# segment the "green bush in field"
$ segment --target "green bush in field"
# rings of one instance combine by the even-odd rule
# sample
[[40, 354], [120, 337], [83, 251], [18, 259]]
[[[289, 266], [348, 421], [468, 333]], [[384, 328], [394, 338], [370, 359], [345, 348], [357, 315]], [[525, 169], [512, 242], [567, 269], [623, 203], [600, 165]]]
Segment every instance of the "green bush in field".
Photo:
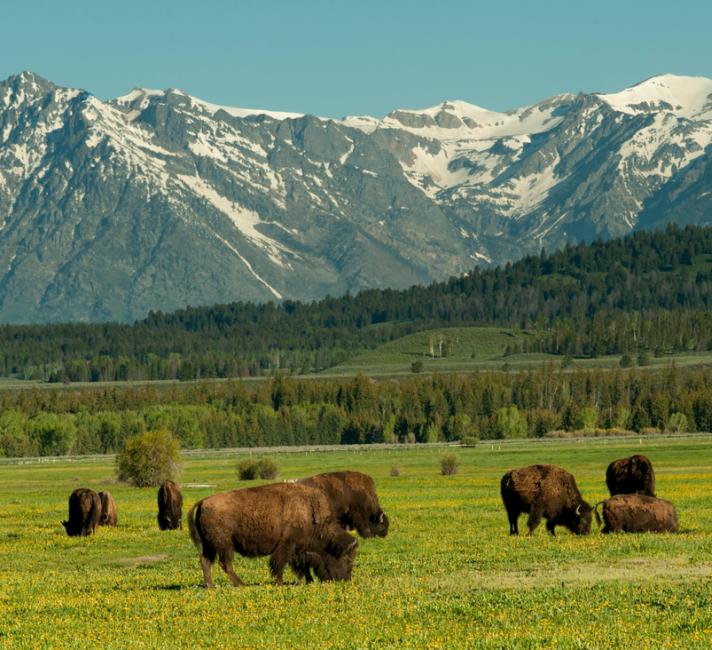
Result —
[[453, 454], [449, 454], [440, 458], [440, 465], [441, 475], [445, 476], [457, 474], [459, 467], [460, 463], [460, 459], [457, 455]]
[[400, 466], [395, 465], [390, 468], [390, 476], [393, 477], [397, 477], [401, 476], [402, 471]]
[[666, 424], [665, 429], [670, 432], [676, 433], [685, 432], [689, 430], [687, 416], [683, 413], [675, 412], [670, 415]]
[[239, 462], [237, 468], [239, 480], [247, 481], [248, 480], [255, 480], [256, 478], [265, 479], [272, 479], [276, 478], [278, 471], [276, 463], [270, 459], [246, 459]]
[[168, 430], [156, 430], [129, 437], [123, 450], [119, 452], [116, 459], [118, 479], [132, 484], [139, 487], [156, 486], [165, 480], [177, 478], [181, 468], [180, 451], [180, 444]]

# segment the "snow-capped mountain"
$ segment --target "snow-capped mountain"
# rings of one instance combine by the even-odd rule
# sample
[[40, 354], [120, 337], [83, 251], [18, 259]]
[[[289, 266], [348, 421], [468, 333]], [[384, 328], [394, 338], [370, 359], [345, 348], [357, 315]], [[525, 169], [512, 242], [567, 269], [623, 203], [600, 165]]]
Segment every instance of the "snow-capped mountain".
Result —
[[179, 91], [138, 89], [107, 103], [82, 90], [60, 88], [32, 73], [23, 73], [0, 83], [0, 322], [135, 319], [152, 310], [237, 300], [310, 299], [373, 287], [402, 287], [468, 271], [476, 264], [494, 264], [583, 239], [621, 235], [639, 227], [657, 227], [669, 221], [705, 223], [712, 222], [712, 79], [666, 75], [651, 78], [618, 94], [564, 94], [506, 114], [451, 100], [424, 110], [396, 110], [382, 119], [354, 115], [338, 120], [298, 114], [217, 106]]

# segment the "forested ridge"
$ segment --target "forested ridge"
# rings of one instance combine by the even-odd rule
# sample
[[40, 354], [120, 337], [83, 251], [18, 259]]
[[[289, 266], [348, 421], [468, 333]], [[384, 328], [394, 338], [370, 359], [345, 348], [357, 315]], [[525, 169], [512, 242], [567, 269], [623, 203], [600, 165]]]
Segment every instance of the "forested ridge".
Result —
[[62, 381], [95, 381], [258, 376], [279, 370], [310, 372], [333, 366], [357, 352], [416, 331], [451, 325], [491, 325], [526, 329], [534, 333], [526, 350], [589, 356], [644, 351], [712, 350], [712, 228], [670, 226], [662, 232], [639, 231], [625, 238], [570, 246], [554, 253], [531, 256], [492, 270], [473, 269], [471, 273], [443, 282], [401, 290], [374, 290], [308, 303], [286, 301], [279, 304], [236, 303], [183, 309], [169, 314], [157, 312], [134, 324], [62, 324], [0, 327], [0, 372], [6, 376]]

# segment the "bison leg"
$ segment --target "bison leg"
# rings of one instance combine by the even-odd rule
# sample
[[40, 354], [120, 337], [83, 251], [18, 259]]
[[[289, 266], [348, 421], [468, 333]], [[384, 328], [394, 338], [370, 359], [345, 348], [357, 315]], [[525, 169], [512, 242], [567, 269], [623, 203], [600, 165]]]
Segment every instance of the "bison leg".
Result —
[[244, 584], [240, 578], [235, 574], [232, 564], [232, 554], [220, 554], [220, 562], [221, 566], [226, 573], [229, 577], [232, 583], [235, 587], [243, 586]]
[[276, 584], [281, 585], [283, 584], [283, 575], [284, 569], [293, 557], [295, 550], [295, 543], [282, 543], [277, 545], [270, 558], [270, 569], [272, 574], [275, 579]]
[[510, 526], [509, 533], [511, 535], [518, 535], [519, 533], [518, 528], [518, 524], [519, 512], [512, 510], [507, 510], [507, 512], [509, 523], [509, 528]]
[[527, 525], [529, 530], [528, 535], [532, 535], [534, 531], [538, 526], [542, 518], [543, 514], [541, 510], [537, 509], [533, 509], [530, 513], [527, 521]]
[[556, 525], [553, 520], [548, 520], [546, 524], [546, 530], [553, 536], [555, 536], [555, 525]]
[[206, 556], [201, 556], [201, 564], [203, 572], [204, 579], [206, 587], [211, 588], [215, 588], [212, 580], [211, 569], [212, 563]]

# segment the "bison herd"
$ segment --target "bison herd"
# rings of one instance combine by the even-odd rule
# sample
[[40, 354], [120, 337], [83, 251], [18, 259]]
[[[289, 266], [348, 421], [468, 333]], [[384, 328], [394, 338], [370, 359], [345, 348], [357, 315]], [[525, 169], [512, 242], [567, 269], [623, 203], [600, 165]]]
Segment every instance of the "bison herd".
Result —
[[511, 470], [502, 477], [500, 487], [502, 499], [507, 513], [511, 535], [518, 535], [518, 518], [523, 512], [528, 514], [527, 527], [531, 536], [542, 518], [546, 519], [546, 530], [554, 536], [556, 526], [564, 526], [575, 534], [586, 534], [590, 532], [593, 512], [600, 527], [601, 521], [597, 508], [602, 505], [604, 527], [601, 532], [677, 532], [679, 527], [675, 507], [669, 502], [655, 496], [655, 476], [651, 461], [643, 455], [636, 455], [614, 461], [607, 467], [606, 482], [611, 497], [591, 507], [583, 498], [572, 474], [561, 468], [553, 465], [534, 465]]
[[[373, 478], [355, 470], [326, 473], [292, 482], [278, 483], [214, 494], [195, 503], [187, 516], [190, 536], [199, 550], [205, 585], [213, 588], [212, 565], [217, 559], [235, 587], [244, 584], [234, 571], [232, 561], [235, 552], [246, 557], [269, 556], [270, 570], [277, 584], [282, 584], [284, 569], [288, 566], [308, 583], [313, 581], [312, 573], [322, 581], [350, 579], [358, 545], [357, 539], [347, 531], [356, 530], [361, 537], [386, 537], [390, 523], [379, 503]], [[98, 493], [86, 488], [77, 488], [69, 497], [69, 521], [62, 522], [69, 536], [92, 534], [97, 525], [116, 525], [116, 507], [110, 493]], [[161, 530], [182, 528], [182, 497], [178, 484], [169, 480], [163, 482], [158, 491], [158, 525]]]
[[[270, 571], [277, 584], [282, 584], [284, 570], [288, 566], [308, 583], [313, 581], [312, 572], [321, 581], [350, 579], [358, 546], [358, 540], [347, 531], [355, 530], [361, 538], [386, 537], [390, 522], [380, 506], [373, 478], [356, 470], [325, 473], [296, 481], [277, 483], [219, 493], [202, 499], [193, 505], [187, 516], [190, 537], [199, 550], [205, 586], [213, 588], [212, 567], [216, 559], [235, 587], [245, 584], [234, 571], [232, 562], [235, 553], [247, 557], [269, 556]], [[606, 481], [611, 497], [592, 506], [584, 500], [572, 474], [555, 465], [539, 464], [510, 470], [501, 478], [500, 491], [509, 522], [509, 534], [517, 536], [519, 515], [526, 513], [528, 534], [532, 534], [543, 518], [548, 532], [554, 536], [556, 526], [564, 526], [577, 536], [590, 533], [593, 514], [601, 527], [598, 509], [602, 505], [603, 532], [678, 532], [678, 521], [674, 505], [655, 496], [655, 473], [649, 459], [641, 454], [611, 462], [606, 471]], [[68, 536], [91, 535], [98, 525], [117, 526], [116, 504], [110, 493], [78, 488], [69, 497], [69, 521], [62, 522]], [[176, 482], [168, 480], [162, 483], [157, 493], [158, 525], [162, 531], [182, 528], [182, 494]]]

